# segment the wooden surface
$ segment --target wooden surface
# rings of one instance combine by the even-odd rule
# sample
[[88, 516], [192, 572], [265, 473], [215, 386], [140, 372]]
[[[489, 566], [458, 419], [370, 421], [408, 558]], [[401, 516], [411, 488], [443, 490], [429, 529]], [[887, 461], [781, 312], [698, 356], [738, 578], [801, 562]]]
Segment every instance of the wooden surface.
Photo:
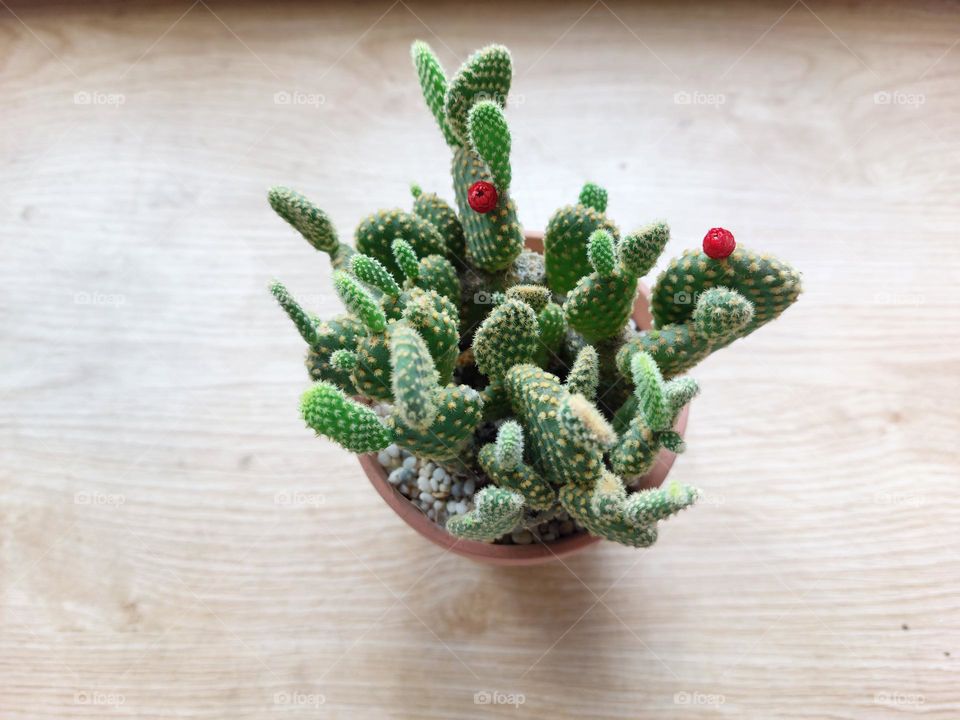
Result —
[[[959, 207], [960, 13], [954, 6], [807, 3], [639, 6], [624, 2], [295, 5], [186, 2], [152, 6], [4, 2], [0, 11], [2, 112], [0, 502], [0, 714], [1, 718], [699, 718], [960, 718], [960, 415]], [[666, 217], [674, 232], [670, 253], [695, 243], [714, 224], [733, 229], [741, 243], [782, 255], [803, 269], [806, 294], [779, 322], [705, 362], [696, 374], [704, 389], [691, 414], [688, 451], [673, 476], [705, 488], [705, 502], [667, 524], [650, 552], [605, 545], [560, 565], [514, 570], [474, 566], [419, 539], [379, 500], [351, 457], [304, 431], [295, 408], [305, 383], [301, 344], [264, 289], [274, 275], [323, 315], [336, 311], [326, 264], [271, 214], [263, 195], [268, 184], [286, 182], [322, 202], [347, 238], [364, 212], [409, 203], [409, 181], [450, 194], [446, 150], [420, 98], [406, 52], [417, 36], [431, 41], [448, 69], [484, 42], [510, 45], [517, 65], [513, 108], [515, 194], [525, 225], [536, 229], [589, 178], [610, 188], [610, 211], [623, 228]], [[517, 702], [475, 703], [483, 691]]]

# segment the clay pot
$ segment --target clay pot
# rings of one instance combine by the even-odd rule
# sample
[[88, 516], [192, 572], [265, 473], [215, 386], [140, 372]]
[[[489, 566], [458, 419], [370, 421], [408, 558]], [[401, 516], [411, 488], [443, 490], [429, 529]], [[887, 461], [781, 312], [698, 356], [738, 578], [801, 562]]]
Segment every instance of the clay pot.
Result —
[[[487, 564], [506, 566], [516, 566], [542, 564], [577, 553], [602, 540], [584, 532], [564, 537], [549, 543], [534, 543], [526, 545], [496, 544], [460, 539], [451, 535], [441, 526], [431, 520], [388, 482], [386, 470], [380, 464], [375, 453], [357, 456], [360, 464], [372, 485], [391, 508], [413, 529], [428, 540], [450, 552]], [[659, 455], [654, 469], [637, 483], [637, 487], [647, 488], [658, 487], [664, 482], [675, 460], [675, 454], [663, 448]], [[638, 327], [643, 329], [651, 327], [652, 320], [649, 310], [649, 289], [640, 283], [632, 316]], [[541, 233], [527, 233], [526, 244], [530, 250], [543, 252], [543, 237]], [[681, 412], [675, 428], [682, 436], [685, 432], [689, 410], [689, 405]]]

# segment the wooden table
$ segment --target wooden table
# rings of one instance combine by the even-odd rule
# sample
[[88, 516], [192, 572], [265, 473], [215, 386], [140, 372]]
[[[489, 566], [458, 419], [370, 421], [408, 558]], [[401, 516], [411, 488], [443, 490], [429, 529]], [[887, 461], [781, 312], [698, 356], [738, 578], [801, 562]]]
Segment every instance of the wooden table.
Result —
[[[2, 2], [2, 372], [0, 499], [0, 718], [514, 718], [833, 718], [960, 718], [960, 414], [959, 206], [960, 11], [935, 1], [918, 8], [783, 0], [772, 4], [637, 6], [618, 0], [562, 4], [386, 2], [324, 6], [186, 1], [158, 6]], [[411, 180], [449, 195], [448, 152], [421, 101], [407, 49], [417, 37], [431, 41], [449, 70], [484, 42], [500, 41], [514, 51], [514, 188], [525, 226], [537, 229], [590, 178], [610, 188], [610, 213], [628, 230], [659, 216], [672, 224], [671, 254], [696, 243], [711, 225], [732, 228], [741, 242], [784, 256], [803, 270], [806, 294], [779, 322], [705, 362], [696, 373], [704, 389], [692, 412], [688, 451], [673, 476], [704, 488], [703, 505], [664, 525], [658, 545], [647, 552], [606, 545], [562, 564], [511, 571], [477, 566], [442, 552], [414, 535], [375, 495], [352, 457], [303, 429], [296, 404], [306, 384], [300, 342], [265, 290], [274, 275], [323, 315], [338, 311], [326, 263], [271, 213], [264, 196], [268, 184], [288, 183], [322, 202], [347, 238], [362, 215], [378, 207], [408, 206]]]

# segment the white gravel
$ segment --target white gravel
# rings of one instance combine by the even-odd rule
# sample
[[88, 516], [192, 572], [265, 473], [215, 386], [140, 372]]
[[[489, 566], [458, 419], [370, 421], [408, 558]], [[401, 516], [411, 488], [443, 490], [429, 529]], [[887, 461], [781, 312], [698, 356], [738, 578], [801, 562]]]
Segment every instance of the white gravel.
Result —
[[[432, 520], [443, 526], [450, 516], [465, 514], [474, 508], [473, 498], [476, 491], [489, 481], [481, 474], [474, 476], [447, 469], [432, 461], [424, 461], [396, 445], [391, 445], [378, 453], [378, 461], [388, 472], [388, 481]], [[548, 543], [564, 536], [584, 531], [561, 510], [537, 525], [520, 527], [497, 542], [505, 544], [529, 544], [541, 540]], [[374, 409], [381, 415], [389, 413], [389, 407], [381, 405]]]

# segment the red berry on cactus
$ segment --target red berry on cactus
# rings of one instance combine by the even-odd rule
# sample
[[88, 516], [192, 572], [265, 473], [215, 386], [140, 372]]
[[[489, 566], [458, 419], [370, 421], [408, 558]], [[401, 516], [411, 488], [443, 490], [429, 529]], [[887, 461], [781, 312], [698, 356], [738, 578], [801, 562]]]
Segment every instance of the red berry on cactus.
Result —
[[734, 251], [736, 244], [733, 234], [729, 231], [723, 228], [713, 228], [708, 231], [703, 240], [703, 249], [706, 255], [713, 259], [723, 259], [727, 257]]
[[468, 201], [471, 208], [476, 212], [481, 214], [485, 214], [493, 210], [498, 205], [498, 194], [494, 185], [485, 181], [477, 181], [471, 185], [468, 191]]

